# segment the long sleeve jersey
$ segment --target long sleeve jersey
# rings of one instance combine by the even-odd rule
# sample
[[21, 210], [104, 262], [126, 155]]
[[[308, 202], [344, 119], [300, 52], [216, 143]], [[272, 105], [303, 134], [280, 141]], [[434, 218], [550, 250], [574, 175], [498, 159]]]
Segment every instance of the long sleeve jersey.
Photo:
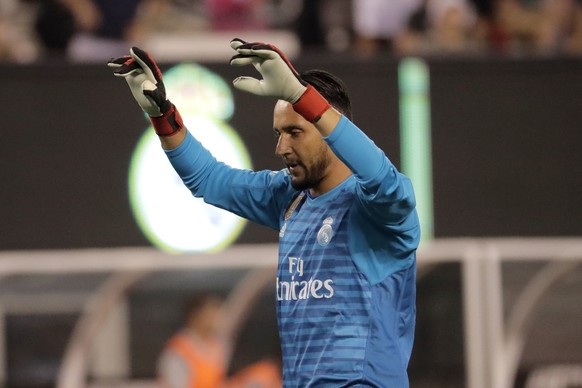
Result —
[[412, 349], [416, 314], [415, 299], [416, 250], [420, 239], [420, 233], [413, 190], [410, 180], [398, 171], [382, 151], [347, 118], [342, 117], [335, 129], [325, 140], [337, 156], [349, 167], [353, 174], [329, 192], [313, 198], [308, 191], [298, 192], [291, 186], [291, 179], [287, 170], [257, 172], [232, 168], [218, 161], [189, 133], [180, 147], [166, 152], [170, 161], [186, 185], [196, 197], [203, 197], [204, 201], [279, 231], [279, 252], [276, 285], [278, 326], [283, 354], [283, 387], [378, 387], [397, 388], [408, 387], [407, 367]]

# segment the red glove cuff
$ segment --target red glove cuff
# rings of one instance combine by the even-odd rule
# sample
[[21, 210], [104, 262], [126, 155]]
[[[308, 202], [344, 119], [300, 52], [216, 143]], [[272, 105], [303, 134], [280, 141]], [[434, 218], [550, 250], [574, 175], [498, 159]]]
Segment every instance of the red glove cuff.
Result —
[[177, 133], [177, 132], [184, 127], [182, 118], [179, 112], [172, 103], [170, 109], [165, 113], [161, 116], [157, 117], [150, 117], [150, 120], [152, 123], [156, 133], [159, 136], [171, 136]]
[[299, 99], [293, 106], [294, 110], [301, 115], [308, 121], [313, 123], [318, 121], [321, 117], [331, 106], [327, 100], [311, 85], [307, 85], [307, 89]]

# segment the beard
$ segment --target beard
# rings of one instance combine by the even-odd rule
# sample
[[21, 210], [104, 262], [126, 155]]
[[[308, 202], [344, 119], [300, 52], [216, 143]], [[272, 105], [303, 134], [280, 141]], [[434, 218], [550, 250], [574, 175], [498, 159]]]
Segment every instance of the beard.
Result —
[[331, 160], [328, 154], [328, 149], [323, 146], [321, 151], [310, 168], [304, 165], [300, 160], [296, 161], [296, 165], [302, 169], [304, 173], [302, 177], [301, 176], [297, 177], [291, 173], [291, 184], [294, 189], [298, 191], [301, 191], [313, 188], [319, 185], [326, 175], [326, 171], [330, 164]]

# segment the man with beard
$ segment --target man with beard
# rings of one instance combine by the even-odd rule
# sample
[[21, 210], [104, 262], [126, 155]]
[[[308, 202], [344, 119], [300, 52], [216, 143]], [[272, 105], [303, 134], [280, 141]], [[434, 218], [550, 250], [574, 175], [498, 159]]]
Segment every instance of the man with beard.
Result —
[[260, 81], [251, 77], [239, 77], [232, 82], [240, 90], [277, 99], [274, 110], [273, 127], [278, 139], [276, 151], [287, 167], [280, 171], [252, 171], [235, 169], [217, 161], [184, 127], [176, 107], [167, 99], [160, 71], [151, 56], [134, 46], [130, 56], [111, 60], [109, 64], [117, 75], [125, 78], [137, 102], [149, 116], [171, 163], [191, 192], [209, 203], [279, 231], [279, 258], [276, 285], [278, 323], [283, 355], [283, 383], [285, 387], [355, 386], [366, 387], [409, 387], [407, 369], [414, 338], [416, 252], [420, 234], [413, 190], [410, 180], [399, 172], [386, 156], [351, 120], [351, 104], [342, 81], [325, 71], [315, 70], [299, 74], [276, 46], [233, 39], [231, 46], [236, 52], [229, 63], [235, 66], [253, 65], [263, 77]]

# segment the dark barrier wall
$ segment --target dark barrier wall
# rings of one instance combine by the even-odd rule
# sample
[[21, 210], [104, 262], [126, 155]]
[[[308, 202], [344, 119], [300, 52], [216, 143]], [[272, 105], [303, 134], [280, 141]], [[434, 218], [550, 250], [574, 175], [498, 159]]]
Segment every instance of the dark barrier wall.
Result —
[[[432, 118], [435, 233], [437, 237], [464, 236], [501, 236], [582, 235], [582, 193], [581, 175], [582, 159], [582, 63], [579, 59], [526, 61], [476, 60], [430, 61]], [[112, 76], [106, 66], [0, 66], [0, 109], [2, 116], [0, 151], [0, 249], [33, 249], [149, 245], [133, 219], [128, 200], [127, 180], [130, 157], [138, 140], [148, 125], [124, 82]], [[303, 61], [296, 63], [299, 70], [314, 67], [329, 69], [344, 79], [353, 97], [355, 120], [399, 167], [399, 122], [397, 62]], [[255, 168], [279, 169], [282, 165], [275, 156], [271, 114], [274, 101], [246, 95], [235, 91], [235, 115], [229, 123], [239, 132], [250, 152]], [[276, 233], [248, 224], [238, 243], [276, 242]], [[223, 76], [229, 83], [241, 70], [209, 63], [209, 68]]]
[[435, 210], [436, 234], [440, 236], [533, 236], [582, 235], [582, 193], [582, 61], [505, 61], [450, 63], [431, 63]]

